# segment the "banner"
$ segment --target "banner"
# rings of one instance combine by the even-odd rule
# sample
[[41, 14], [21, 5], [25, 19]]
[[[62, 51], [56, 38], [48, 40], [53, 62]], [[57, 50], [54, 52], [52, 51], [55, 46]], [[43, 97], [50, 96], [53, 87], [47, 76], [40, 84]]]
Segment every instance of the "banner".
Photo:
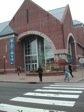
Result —
[[10, 64], [14, 64], [15, 62], [15, 40], [14, 36], [11, 35], [10, 39], [9, 37], [9, 60]]

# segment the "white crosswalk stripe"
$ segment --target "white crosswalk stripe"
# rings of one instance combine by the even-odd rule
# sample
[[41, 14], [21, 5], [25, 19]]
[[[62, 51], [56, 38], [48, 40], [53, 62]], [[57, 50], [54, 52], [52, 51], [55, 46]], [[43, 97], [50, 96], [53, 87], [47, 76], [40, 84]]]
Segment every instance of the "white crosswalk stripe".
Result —
[[27, 98], [23, 97], [16, 97], [10, 100], [15, 101], [22, 102], [33, 103], [42, 104], [53, 105], [66, 106], [72, 106], [70, 107], [74, 106], [75, 102], [76, 101], [63, 101], [59, 100], [61, 101], [57, 100], [50, 100], [37, 98], [29, 98], [25, 97]]
[[17, 106], [6, 104], [2, 104], [4, 103], [0, 104], [0, 109], [1, 111], [12, 112], [66, 112], [64, 111], [60, 111], [54, 110], [40, 109], [27, 107]]
[[80, 90], [84, 90], [84, 87], [80, 87], [76, 86], [75, 87], [70, 85], [64, 85], [52, 84], [53, 85], [49, 85], [49, 87], [55, 87], [64, 88], [73, 89]]
[[57, 84], [59, 83], [54, 83], [49, 85], [50, 86], [56, 86], [65, 87], [63, 86], [68, 87], [83, 87], [84, 89], [84, 87], [73, 83], [73, 85], [70, 84], [72, 83], [67, 83], [66, 85], [66, 83], [62, 85], [61, 83]]
[[27, 92], [29, 93], [25, 93], [24, 95], [31, 96], [39, 96], [48, 97], [52, 97], [65, 98], [73, 98], [78, 99], [79, 97], [79, 95], [66, 94], [55, 94], [43, 93], [39, 93], [31, 92]]
[[[76, 101], [79, 97], [82, 92], [83, 92], [84, 88], [78, 87], [71, 87], [64, 85], [65, 86], [61, 85], [60, 85], [52, 84], [54, 85], [50, 85], [46, 87], [46, 86], [39, 89], [35, 89], [33, 92], [29, 92], [25, 93], [22, 97], [18, 97], [18, 96], [14, 98], [10, 99], [10, 104], [6, 104], [2, 103], [0, 105], [0, 109], [1, 111], [12, 112], [66, 112], [66, 108], [65, 110], [63, 108], [63, 111], [59, 109], [57, 110], [51, 110], [47, 108], [47, 109], [42, 108], [44, 107], [40, 108], [38, 105], [35, 109], [35, 106], [34, 108], [32, 104], [41, 105], [46, 105], [50, 107], [50, 106], [65, 107], [65, 108], [67, 107], [68, 108], [69, 106], [69, 108], [74, 106], [76, 102]], [[21, 106], [13, 105], [13, 102], [22, 103], [31, 104], [32, 106], [33, 107], [27, 106], [28, 107]], [[12, 106], [11, 104], [12, 101]]]
[[84, 88], [79, 88], [67, 87], [58, 87], [54, 86], [50, 86], [48, 87], [44, 87], [42, 88], [47, 88], [52, 89], [50, 88], [55, 89], [60, 89], [58, 88], [63, 89], [69, 89], [76, 90], [74, 89], [79, 90], [84, 90]]
[[47, 89], [37, 89], [34, 91], [46, 92], [54, 92], [67, 93], [80, 93], [78, 94], [82, 93], [82, 91], [78, 91], [66, 90], [59, 90]]

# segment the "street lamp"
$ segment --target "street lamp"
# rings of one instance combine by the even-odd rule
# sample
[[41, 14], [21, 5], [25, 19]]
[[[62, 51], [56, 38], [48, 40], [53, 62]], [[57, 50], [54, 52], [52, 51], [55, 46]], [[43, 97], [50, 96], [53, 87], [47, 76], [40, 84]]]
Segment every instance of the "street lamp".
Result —
[[6, 56], [3, 56], [3, 60], [4, 68], [4, 72], [5, 74], [6, 64], [5, 66], [6, 62], [5, 64], [6, 58]]

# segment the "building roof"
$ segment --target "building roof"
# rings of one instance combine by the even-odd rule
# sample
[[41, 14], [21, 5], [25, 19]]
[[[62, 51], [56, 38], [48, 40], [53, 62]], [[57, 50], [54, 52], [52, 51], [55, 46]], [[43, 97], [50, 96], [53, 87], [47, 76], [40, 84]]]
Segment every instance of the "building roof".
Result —
[[84, 26], [84, 24], [81, 22], [77, 20], [73, 20], [73, 26]]
[[[10, 21], [5, 21], [7, 22], [0, 23], [0, 37], [3, 37], [4, 35], [8, 35], [15, 32], [13, 30], [9, 25]], [[66, 7], [64, 7], [55, 9], [49, 11], [49, 13], [62, 22], [63, 17], [65, 12]], [[73, 26], [84, 26], [84, 24], [81, 22], [77, 20], [73, 20]]]
[[0, 23], [0, 37], [5, 36], [3, 35], [7, 35], [15, 32], [13, 30], [9, 25], [10, 21], [8, 21], [6, 22]]
[[9, 21], [5, 21], [7, 22], [0, 23], [0, 33], [9, 23]]
[[59, 20], [62, 21], [62, 20], [66, 7], [61, 7], [63, 8], [59, 8], [51, 10], [48, 12], [51, 14]]

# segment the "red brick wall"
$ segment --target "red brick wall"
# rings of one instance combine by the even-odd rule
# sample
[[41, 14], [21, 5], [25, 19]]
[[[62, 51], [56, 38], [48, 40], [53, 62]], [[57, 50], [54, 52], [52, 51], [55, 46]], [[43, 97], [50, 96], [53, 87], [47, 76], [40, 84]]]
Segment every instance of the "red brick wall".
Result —
[[[67, 5], [66, 12], [63, 23], [64, 34], [65, 48], [67, 48], [67, 38], [70, 32], [71, 33], [72, 33], [76, 41], [77, 42], [82, 43], [80, 44], [84, 46], [84, 28], [83, 27], [79, 27], [75, 28], [74, 27], [72, 24], [72, 18], [69, 7]], [[81, 54], [79, 55], [83, 55], [84, 49], [83, 49], [77, 45], [76, 46], [76, 50], [77, 52], [76, 51], [77, 55]]]
[[[5, 39], [1, 39], [0, 42], [0, 71], [5, 71], [4, 70], [4, 56], [6, 57], [5, 60], [5, 66], [6, 72], [11, 71], [9, 70], [15, 71], [15, 70], [17, 66], [21, 66], [23, 69], [24, 63], [24, 56], [23, 45], [20, 41], [20, 43], [16, 43], [15, 52], [15, 64], [10, 64], [9, 55], [9, 49], [8, 42], [9, 44], [8, 39], [8, 38], [1, 37]], [[3, 69], [3, 70], [2, 70], [2, 69]]]
[[70, 11], [69, 6], [67, 6], [65, 12], [65, 14], [63, 22], [64, 35], [65, 47], [66, 49], [67, 47], [67, 38], [69, 34], [69, 33], [73, 33], [72, 21], [72, 17]]
[[78, 44], [77, 47], [77, 55], [79, 55], [84, 56], [84, 49], [79, 46]]
[[[56, 48], [56, 49], [60, 49], [63, 48], [63, 44], [62, 37], [63, 39], [62, 30], [62, 24], [55, 18], [47, 12], [45, 11], [37, 5], [31, 1], [28, 1], [26, 0], [21, 7], [17, 12], [16, 14], [11, 21], [10, 24], [12, 27], [16, 32], [17, 33], [19, 34], [27, 31], [37, 31], [41, 32], [50, 37], [50, 38], [53, 42]], [[28, 24], [27, 21], [27, 9], [28, 11]]]
[[[75, 27], [74, 29], [75, 35], [74, 33], [76, 41], [76, 42], [82, 44], [80, 45], [84, 46], [84, 28], [82, 27]], [[81, 46], [77, 44], [76, 51], [77, 49], [77, 55], [83, 55], [84, 57], [84, 48], [80, 47]]]
[[16, 43], [16, 47], [15, 52], [16, 56], [15, 54], [15, 67], [20, 66], [23, 68], [24, 68], [24, 52], [23, 48], [24, 48], [23, 44], [21, 42], [17, 42], [19, 43]]
[[[84, 34], [83, 33], [83, 29], [74, 29], [72, 23], [72, 18], [69, 7], [68, 5], [66, 8], [65, 14], [63, 20], [63, 24], [58, 20], [50, 14], [37, 5], [31, 1], [25, 0], [24, 2], [17, 12], [13, 18], [10, 23], [10, 25], [18, 35], [24, 32], [29, 31], [37, 31], [41, 32], [50, 37], [50, 38], [53, 42], [57, 50], [58, 49], [62, 49], [67, 48], [67, 38], [70, 32], [71, 33], [72, 33], [76, 40], [81, 42], [84, 46], [83, 38]], [[17, 43], [16, 50], [16, 66], [19, 62], [19, 64], [23, 64], [23, 47], [21, 43]], [[79, 53], [80, 49], [81, 48], [77, 47], [78, 48], [77, 53]]]
[[78, 28], [74, 28], [75, 34], [75, 35], [77, 42], [82, 43], [80, 44], [84, 45], [84, 28], [82, 27], [76, 27]]
[[0, 69], [4, 69], [4, 57], [3, 59], [4, 55], [6, 57], [5, 60], [5, 68], [8, 69], [14, 69], [15, 67], [14, 63], [13, 65], [10, 64], [9, 59], [9, 55], [8, 51], [9, 53], [8, 44], [8, 38], [6, 38], [2, 37], [5, 39], [1, 39], [0, 42]]

